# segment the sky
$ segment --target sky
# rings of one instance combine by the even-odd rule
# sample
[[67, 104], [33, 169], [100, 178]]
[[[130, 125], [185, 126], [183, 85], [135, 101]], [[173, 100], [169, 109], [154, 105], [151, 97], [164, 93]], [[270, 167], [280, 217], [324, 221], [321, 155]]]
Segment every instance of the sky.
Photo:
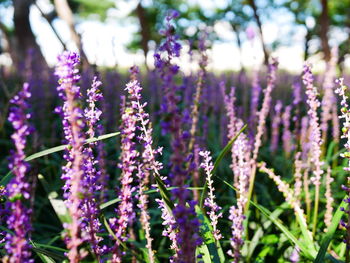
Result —
[[[132, 32], [137, 31], [137, 24], [124, 22], [128, 14], [137, 4], [136, 0], [118, 1], [117, 8], [109, 10], [108, 19], [104, 23], [91, 19], [84, 21], [78, 21], [77, 30], [82, 36], [84, 50], [88, 57], [89, 61], [101, 66], [113, 66], [117, 64], [122, 67], [129, 67], [135, 64], [140, 65], [144, 63], [142, 50], [136, 53], [128, 51], [126, 46], [132, 37]], [[303, 62], [303, 45], [305, 30], [301, 27], [292, 26], [293, 16], [284, 10], [272, 12], [270, 19], [263, 21], [263, 32], [266, 43], [270, 44], [276, 40], [292, 43], [292, 45], [283, 45], [271, 54], [279, 59], [280, 67], [289, 71], [297, 73], [302, 70]], [[209, 69], [218, 71], [225, 70], [240, 70], [241, 59], [245, 67], [253, 67], [261, 64], [263, 59], [262, 47], [257, 37], [252, 41], [244, 41], [241, 55], [236, 44], [235, 37], [228, 24], [222, 22], [215, 25], [214, 30], [223, 41], [213, 43], [212, 49], [208, 52], [210, 60]], [[55, 65], [57, 56], [63, 49], [46, 20], [42, 18], [37, 8], [33, 5], [30, 11], [30, 23], [49, 65]], [[70, 49], [76, 49], [70, 38], [68, 27], [63, 21], [56, 19], [53, 24], [60, 36]], [[197, 64], [191, 64], [188, 54], [188, 46], [184, 45], [181, 57], [178, 62], [185, 72], [196, 68]], [[207, 10], [224, 7], [226, 0], [189, 0], [194, 3], [198, 3]], [[13, 12], [12, 8], [0, 10], [0, 16], [4, 22], [11, 26]], [[49, 12], [53, 7], [48, 0], [38, 0], [38, 4], [44, 12]], [[317, 56], [310, 59], [315, 66], [315, 70], [322, 70], [324, 65]], [[0, 56], [0, 63], [8, 63], [8, 58]], [[253, 20], [250, 24], [250, 28], [258, 32]], [[148, 64], [152, 66], [152, 54], [148, 55]], [[336, 36], [341, 38], [341, 32], [337, 32]], [[246, 39], [244, 31], [241, 36]]]

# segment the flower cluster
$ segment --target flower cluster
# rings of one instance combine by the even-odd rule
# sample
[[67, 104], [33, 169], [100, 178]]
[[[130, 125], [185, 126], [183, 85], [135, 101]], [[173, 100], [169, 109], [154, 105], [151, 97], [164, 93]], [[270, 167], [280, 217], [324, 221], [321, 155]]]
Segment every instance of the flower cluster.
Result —
[[301, 199], [300, 198], [302, 191], [302, 160], [300, 160], [301, 156], [301, 152], [297, 152], [295, 155], [295, 159], [294, 164], [295, 167], [294, 176], [295, 181], [294, 186], [294, 194], [297, 199]]
[[270, 149], [273, 153], [274, 152], [277, 150], [279, 142], [280, 128], [281, 120], [282, 122], [281, 113], [283, 105], [281, 101], [279, 100], [278, 100], [274, 108], [274, 116], [272, 120], [272, 136], [271, 140]]
[[179, 57], [181, 48], [181, 45], [177, 41], [178, 37], [175, 33], [175, 29], [173, 25], [172, 26], [172, 21], [180, 15], [177, 11], [170, 11], [166, 17], [166, 29], [160, 32], [165, 39], [154, 56], [155, 62], [155, 66], [159, 73], [163, 83], [162, 84], [164, 92], [163, 100], [161, 104], [161, 111], [165, 114], [165, 118], [161, 122], [163, 132], [171, 132], [171, 134], [175, 134], [178, 130], [182, 120], [181, 115], [177, 106], [180, 100], [177, 94], [178, 86], [174, 82], [174, 76], [179, 72], [179, 68], [173, 61], [173, 57]]
[[[346, 143], [344, 145], [347, 151], [343, 153], [342, 152], [341, 157], [348, 159], [348, 166], [343, 169], [348, 172], [350, 171], [350, 113], [349, 106], [347, 101], [348, 97], [346, 93], [348, 88], [344, 83], [344, 79], [342, 77], [336, 81], [339, 86], [335, 91], [341, 99], [341, 115], [339, 118], [344, 120], [343, 125], [341, 138], [346, 139]], [[342, 208], [342, 210], [346, 212], [347, 216], [347, 221], [341, 221], [341, 225], [346, 228], [347, 232], [345, 235], [345, 242], [348, 247], [350, 247], [350, 210], [347, 205], [347, 208]], [[347, 192], [347, 197], [344, 201], [348, 204], [350, 204], [350, 177], [348, 175], [346, 185], [342, 185], [342, 189]]]
[[255, 67], [253, 72], [252, 87], [252, 91], [250, 105], [250, 114], [248, 122], [249, 124], [249, 134], [250, 144], [252, 144], [254, 140], [255, 130], [256, 129], [257, 113], [259, 104], [259, 100], [261, 93], [262, 89], [260, 84], [259, 81], [259, 72], [257, 68]]
[[316, 88], [313, 84], [313, 76], [311, 70], [311, 66], [305, 63], [304, 67], [303, 82], [306, 87], [306, 93], [308, 98], [307, 102], [309, 106], [308, 114], [310, 119], [310, 123], [311, 131], [310, 135], [311, 149], [310, 148], [311, 153], [311, 157], [310, 161], [314, 164], [315, 168], [313, 172], [315, 176], [310, 179], [314, 184], [317, 188], [320, 184], [321, 176], [323, 173], [321, 167], [324, 163], [320, 160], [321, 156], [321, 147], [322, 143], [321, 136], [321, 131], [319, 123], [319, 118], [317, 114], [317, 111], [320, 106], [320, 103], [317, 97], [318, 93]]
[[[13, 171], [14, 177], [7, 186], [6, 189], [6, 193], [9, 201], [7, 202], [6, 207], [9, 214], [7, 217], [7, 224], [9, 228], [13, 233], [8, 233], [6, 236], [6, 240], [5, 247], [8, 253], [5, 260], [9, 262], [21, 262], [26, 263], [33, 262], [31, 255], [30, 246], [27, 239], [31, 230], [31, 226], [30, 219], [31, 209], [27, 208], [24, 202], [30, 198], [30, 186], [26, 177], [29, 166], [24, 160], [25, 156], [24, 150], [26, 146], [26, 138], [30, 133], [30, 128], [28, 121], [30, 114], [26, 112], [28, 108], [27, 99], [31, 97], [28, 84], [24, 83], [22, 90], [10, 101], [12, 105], [10, 111], [8, 119], [11, 123], [14, 129], [14, 132], [11, 137], [16, 149], [11, 153], [12, 157], [9, 166], [9, 168]], [[5, 188], [1, 190], [4, 192]]]
[[164, 114], [166, 121], [161, 122], [163, 131], [171, 133], [171, 144], [172, 154], [170, 159], [171, 167], [171, 171], [169, 177], [172, 186], [178, 187], [172, 191], [173, 195], [173, 199], [177, 204], [172, 211], [175, 219], [178, 225], [178, 230], [177, 241], [179, 246], [179, 250], [177, 262], [188, 261], [194, 261], [196, 245], [202, 242], [198, 234], [200, 222], [196, 217], [195, 208], [196, 202], [190, 200], [190, 192], [186, 188], [186, 181], [188, 178], [188, 169], [186, 165], [188, 162], [186, 142], [189, 138], [189, 133], [183, 130], [182, 124], [183, 118], [181, 111], [177, 104], [181, 101], [177, 93], [178, 88], [174, 81], [174, 77], [177, 73], [179, 68], [172, 60], [180, 55], [181, 46], [177, 41], [177, 37], [171, 21], [178, 16], [178, 12], [171, 10], [166, 18], [166, 29], [160, 33], [166, 38], [159, 48], [158, 52], [154, 55], [155, 59], [155, 65], [159, 72], [162, 80], [162, 86], [164, 89], [164, 100], [161, 106], [161, 110]]
[[313, 75], [311, 71], [311, 67], [309, 64], [305, 64], [304, 67], [303, 78], [303, 82], [306, 87], [307, 103], [310, 106], [308, 111], [310, 126], [310, 161], [314, 167], [313, 171], [313, 175], [310, 179], [315, 186], [315, 196], [313, 222], [313, 233], [317, 232], [316, 231], [317, 217], [318, 213], [319, 199], [321, 179], [321, 175], [323, 174], [321, 156], [322, 152], [321, 147], [322, 143], [321, 134], [321, 130], [317, 111], [320, 106], [320, 103], [317, 97], [318, 93], [316, 88], [313, 84]]
[[325, 232], [327, 232], [328, 228], [331, 224], [331, 222], [333, 215], [333, 206], [334, 198], [332, 197], [331, 184], [334, 180], [332, 177], [332, 171], [330, 167], [328, 167], [326, 177], [326, 191], [325, 195], [326, 199], [326, 212], [324, 218], [325, 226], [326, 224]]
[[265, 130], [266, 118], [269, 112], [271, 99], [271, 94], [275, 86], [276, 78], [276, 74], [278, 63], [277, 59], [273, 59], [272, 63], [269, 64], [269, 70], [268, 81], [266, 89], [262, 92], [264, 92], [264, 97], [262, 107], [258, 113], [258, 122], [257, 131], [255, 136], [254, 145], [253, 156], [252, 158], [254, 162], [257, 160], [259, 150], [262, 143], [262, 136]]
[[222, 213], [220, 212], [221, 208], [222, 207], [218, 206], [215, 200], [215, 193], [214, 195], [215, 190], [213, 185], [212, 174], [213, 167], [212, 158], [209, 151], [202, 151], [198, 154], [204, 158], [203, 162], [201, 163], [201, 167], [205, 170], [207, 183], [208, 185], [209, 193], [208, 191], [208, 196], [205, 200], [204, 205], [208, 207], [211, 210], [206, 213], [209, 215], [213, 229], [213, 234], [214, 238], [218, 241], [222, 238], [220, 231], [217, 227], [218, 221], [218, 219], [222, 217]]
[[138, 138], [144, 149], [141, 156], [143, 160], [139, 163], [137, 176], [139, 180], [138, 198], [139, 202], [138, 206], [141, 211], [141, 218], [140, 220], [146, 236], [148, 253], [150, 262], [154, 262], [154, 253], [152, 249], [152, 239], [150, 233], [150, 219], [147, 211], [148, 203], [148, 196], [144, 193], [148, 189], [147, 185], [150, 179], [150, 174], [152, 173], [156, 176], [160, 176], [159, 172], [162, 168], [162, 163], [156, 161], [156, 156], [162, 153], [162, 148], [153, 149], [153, 143], [152, 134], [153, 130], [149, 118], [149, 114], [144, 109], [148, 103], [141, 103], [141, 94], [142, 88], [136, 79], [127, 84], [126, 89], [130, 97], [132, 107], [135, 111], [137, 120], [139, 124], [138, 127], [140, 134]]
[[[121, 187], [119, 197], [121, 201], [116, 211], [117, 217], [108, 219], [112, 229], [117, 239], [113, 248], [112, 263], [121, 262], [122, 254], [120, 248], [120, 242], [125, 242], [127, 239], [127, 227], [133, 220], [135, 216], [133, 205], [132, 195], [135, 190], [132, 184], [134, 180], [134, 177], [138, 167], [137, 158], [140, 155], [136, 148], [136, 141], [137, 121], [136, 112], [131, 102], [127, 102], [123, 108], [122, 106], [121, 143], [121, 152], [119, 168], [121, 169]], [[130, 83], [126, 86], [130, 85]]]
[[62, 122], [64, 131], [65, 138], [69, 146], [66, 150], [64, 157], [68, 163], [63, 168], [63, 174], [61, 178], [65, 180], [65, 184], [63, 188], [66, 201], [71, 218], [71, 222], [64, 225], [68, 231], [65, 240], [68, 250], [68, 257], [71, 262], [79, 262], [85, 255], [84, 251], [79, 250], [79, 246], [84, 242], [81, 231], [82, 215], [81, 207], [82, 205], [82, 196], [84, 193], [83, 185], [84, 167], [83, 169], [84, 159], [83, 146], [85, 139], [83, 129], [85, 125], [83, 118], [83, 112], [76, 100], [81, 97], [80, 88], [76, 83], [80, 80], [76, 67], [80, 61], [79, 55], [73, 52], [65, 51], [58, 58], [58, 62], [55, 73], [59, 78], [59, 85], [57, 88], [59, 95], [64, 101], [63, 107], [57, 108], [57, 112], [61, 114], [63, 118]]
[[208, 34], [204, 33], [200, 35], [199, 43], [199, 47], [201, 56], [201, 59], [199, 63], [200, 67], [200, 70], [198, 74], [196, 89], [193, 99], [193, 102], [191, 114], [191, 123], [190, 134], [191, 136], [188, 148], [188, 152], [192, 152], [193, 147], [195, 142], [195, 137], [197, 126], [199, 119], [199, 112], [200, 100], [202, 95], [202, 91], [204, 84], [206, 73], [206, 69], [208, 62], [208, 57], [206, 53], [206, 47], [205, 43], [207, 35]]
[[[96, 146], [97, 142], [90, 142], [87, 147], [84, 148], [83, 152], [85, 157], [84, 160], [84, 173], [83, 178], [84, 198], [81, 205], [82, 215], [82, 226], [83, 230], [86, 234], [86, 239], [90, 244], [94, 253], [98, 258], [107, 251], [106, 247], [101, 247], [99, 244], [103, 238], [97, 235], [100, 231], [101, 223], [98, 218], [99, 212], [99, 203], [96, 195], [99, 190], [101, 190], [100, 180], [100, 172], [97, 168], [98, 159], [97, 161], [94, 155], [93, 148]], [[91, 88], [87, 90], [88, 100], [87, 98], [88, 106], [84, 111], [84, 115], [87, 123], [88, 129], [86, 133], [87, 137], [91, 139], [95, 137], [95, 129], [102, 113], [102, 111], [96, 107], [96, 103], [102, 99], [103, 97], [98, 87], [103, 84], [95, 76]]]
[[337, 109], [333, 107], [336, 103], [336, 99], [334, 93], [334, 80], [336, 76], [336, 70], [337, 66], [338, 56], [337, 48], [333, 48], [331, 54], [331, 58], [326, 67], [325, 76], [323, 84], [324, 95], [322, 101], [321, 125], [322, 135], [323, 140], [327, 139], [328, 125], [328, 121], [332, 120], [332, 116], [333, 112], [337, 113]]
[[284, 111], [282, 115], [283, 131], [282, 137], [283, 145], [284, 152], [285, 152], [288, 157], [293, 149], [293, 136], [292, 132], [290, 128], [290, 124], [292, 113], [292, 107], [293, 106], [290, 105], [286, 106]]
[[[232, 231], [231, 245], [233, 252], [229, 250], [229, 254], [234, 258], [234, 262], [239, 262], [241, 255], [240, 250], [244, 242], [243, 239], [244, 230], [243, 226], [243, 222], [245, 218], [244, 211], [247, 201], [248, 189], [251, 171], [251, 160], [249, 148], [248, 139], [245, 134], [241, 133], [233, 144], [232, 151], [233, 162], [231, 168], [234, 172], [235, 178], [234, 177], [235, 184], [238, 190], [237, 193], [237, 205], [230, 208], [230, 214], [229, 219], [233, 222], [231, 227]], [[239, 130], [243, 125], [241, 120], [239, 120], [236, 125]]]

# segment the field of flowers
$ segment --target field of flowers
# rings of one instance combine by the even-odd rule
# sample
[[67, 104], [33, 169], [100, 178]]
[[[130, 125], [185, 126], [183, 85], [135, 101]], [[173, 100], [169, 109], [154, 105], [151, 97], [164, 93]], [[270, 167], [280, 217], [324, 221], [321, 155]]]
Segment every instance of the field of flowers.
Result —
[[202, 35], [198, 44], [199, 70], [186, 75], [177, 64], [182, 48], [172, 24], [178, 13], [174, 11], [168, 13], [161, 32], [163, 40], [154, 56], [155, 68], [144, 73], [135, 65], [126, 73], [83, 66], [77, 53], [66, 50], [60, 55], [54, 70], [40, 68], [36, 62], [24, 69], [26, 78], [18, 78], [16, 72], [5, 72], [0, 84], [6, 90], [7, 102], [0, 104], [5, 116], [1, 116], [0, 151], [0, 254], [3, 263], [42, 262], [150, 262], [205, 263], [246, 262], [350, 262], [350, 212], [348, 208], [350, 187], [350, 111], [346, 79], [338, 78], [336, 71], [337, 51], [333, 50], [332, 57], [324, 74], [314, 75], [312, 65], [306, 62], [300, 75], [287, 74], [278, 70], [278, 58], [271, 58], [267, 68], [261, 67], [247, 72], [216, 74], [207, 71], [208, 62], [206, 33]]

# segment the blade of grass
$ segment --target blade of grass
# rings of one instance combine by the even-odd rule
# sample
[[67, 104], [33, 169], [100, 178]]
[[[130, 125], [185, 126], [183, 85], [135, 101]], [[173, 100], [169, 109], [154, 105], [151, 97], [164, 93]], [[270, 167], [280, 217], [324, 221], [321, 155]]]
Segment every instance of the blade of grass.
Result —
[[[31, 161], [35, 159], [61, 151], [62, 151], [68, 146], [66, 145], [61, 145], [52, 148], [41, 151], [26, 157], [25, 160], [26, 161]], [[98, 141], [103, 140], [116, 136], [120, 134], [120, 132], [113, 132], [115, 133], [111, 133], [99, 136], [95, 138], [93, 138], [86, 140], [85, 144]], [[9, 171], [0, 181], [0, 185], [5, 185], [9, 182], [12, 177], [12, 171]]]
[[[324, 259], [326, 255], [328, 247], [334, 235], [334, 234], [338, 227], [342, 216], [345, 213], [341, 210], [341, 206], [345, 208], [346, 204], [344, 200], [343, 200], [341, 204], [338, 207], [332, 219], [331, 224], [328, 229], [322, 240], [322, 242], [316, 258], [314, 262], [315, 263], [320, 263], [324, 262]], [[342, 199], [344, 199], [348, 196], [346, 196]]]
[[[213, 176], [215, 173], [215, 172], [219, 165], [222, 160], [227, 153], [228, 152], [231, 150], [233, 144], [241, 133], [246, 129], [247, 125], [244, 125], [240, 131], [231, 139], [220, 153], [218, 157], [216, 158], [212, 172]], [[208, 188], [207, 182], [205, 182], [204, 185], [200, 200], [200, 204], [199, 204], [201, 209], [203, 208], [205, 196], [206, 193]]]
[[[30, 161], [44, 156], [57, 152], [62, 151], [69, 145], [62, 145], [58, 146], [45, 150], [39, 152], [31, 155], [25, 158], [25, 161]], [[99, 136], [95, 138], [93, 138], [86, 140], [85, 144], [86, 144], [103, 140], [113, 137], [114, 137], [120, 134], [120, 132], [113, 132], [115, 133], [111, 133]]]
[[198, 206], [195, 207], [195, 208], [197, 215], [201, 222], [201, 231], [203, 234], [204, 242], [201, 246], [197, 247], [197, 251], [198, 255], [199, 253], [203, 255], [203, 256], [202, 260], [206, 263], [224, 263], [225, 261], [225, 257], [221, 247], [220, 243], [216, 241], [212, 233], [212, 227], [209, 220]]
[[[35, 251], [35, 252], [42, 261], [42, 262], [47, 263], [55, 263], [55, 260], [48, 256], [39, 252], [40, 251]], [[33, 249], [37, 248], [36, 244], [34, 242], [30, 241], [31, 245], [32, 245]]]
[[42, 259], [44, 258], [48, 260], [50, 261], [44, 261], [45, 263], [48, 262], [55, 262], [54, 259], [59, 260], [59, 262], [63, 262], [66, 258], [63, 254], [59, 254], [55, 252], [49, 251], [38, 247], [37, 243], [31, 240], [29, 241], [32, 246], [33, 251], [38, 254], [38, 253], [46, 257], [42, 257], [38, 256]]
[[12, 171], [9, 171], [0, 181], [0, 185], [4, 186], [7, 185], [12, 177]]

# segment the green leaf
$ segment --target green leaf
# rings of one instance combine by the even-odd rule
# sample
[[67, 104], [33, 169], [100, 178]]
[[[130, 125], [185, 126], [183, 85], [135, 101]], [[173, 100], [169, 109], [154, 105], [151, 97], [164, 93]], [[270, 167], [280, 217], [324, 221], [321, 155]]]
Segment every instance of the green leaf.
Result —
[[202, 224], [201, 225], [201, 231], [203, 234], [204, 239], [204, 243], [201, 246], [197, 247], [197, 254], [201, 254], [203, 257], [200, 259], [206, 263], [224, 263], [225, 261], [225, 257], [221, 247], [220, 243], [216, 241], [212, 233], [213, 230], [209, 220], [203, 213], [201, 209], [197, 206], [195, 207], [197, 215]]
[[154, 174], [157, 185], [161, 196], [170, 213], [172, 213], [172, 211], [175, 205], [174, 204], [171, 200], [170, 193], [166, 187], [162, 180], [158, 174]]
[[[218, 157], [216, 158], [212, 172], [213, 175], [224, 157], [231, 149], [233, 144], [241, 133], [246, 129], [247, 125], [244, 125], [240, 131], [231, 139], [220, 153]], [[203, 192], [202, 192], [200, 200], [200, 208], [203, 208], [205, 196], [206, 193], [208, 188], [207, 181], [205, 181]]]
[[58, 193], [53, 191], [54, 192], [50, 192], [49, 193], [50, 189], [48, 189], [48, 184], [42, 174], [38, 174], [38, 178], [39, 180], [42, 184], [45, 190], [48, 194], [48, 198], [57, 216], [63, 225], [63, 223], [69, 223], [71, 222], [71, 218], [69, 214], [68, 210], [63, 200], [58, 198]]
[[333, 151], [335, 147], [336, 145], [337, 147], [337, 142], [333, 141], [331, 141], [329, 145], [327, 150], [326, 159], [328, 163], [330, 162], [332, 157]]
[[307, 225], [305, 224], [305, 220], [303, 220], [304, 215], [301, 210], [298, 210], [296, 214], [295, 214], [304, 240], [306, 244], [306, 245], [311, 252], [311, 253], [316, 255], [317, 253], [314, 242], [312, 238], [312, 234], [310, 232], [307, 228]]
[[346, 205], [345, 201], [343, 200], [348, 197], [346, 195], [343, 199], [342, 203], [338, 206], [337, 210], [332, 219], [331, 224], [328, 229], [327, 233], [323, 237], [321, 245], [314, 263], [320, 263], [324, 262], [324, 259], [326, 255], [328, 247], [333, 237], [335, 232], [337, 229], [339, 225], [339, 223], [344, 213], [345, 212], [341, 210], [341, 207], [345, 207]]
[[0, 184], [0, 185], [5, 186], [3, 185], [7, 185], [12, 177], [12, 171], [10, 171], [1, 179]]
[[62, 199], [58, 199], [58, 194], [55, 192], [51, 192], [48, 196], [50, 202], [56, 214], [61, 222], [62, 223], [69, 223], [71, 222], [71, 218], [69, 214], [68, 210], [63, 200]]
[[[29, 162], [35, 159], [61, 151], [62, 151], [68, 146], [66, 145], [61, 145], [49, 149], [38, 152], [29, 156], [25, 158], [25, 161]], [[120, 132], [113, 132], [115, 133], [111, 133], [99, 136], [95, 138], [93, 138], [86, 140], [85, 144], [86, 144], [103, 140], [116, 136], [120, 134]], [[0, 184], [1, 185], [5, 185], [9, 182], [12, 177], [12, 171], [10, 171], [1, 179]]]
[[[39, 152], [29, 156], [25, 158], [25, 161], [30, 161], [44, 156], [57, 152], [62, 151], [69, 145], [62, 145], [58, 146], [45, 150]], [[120, 132], [113, 132], [115, 133], [111, 133], [99, 136], [98, 137], [86, 140], [85, 144], [86, 144], [103, 140], [116, 136], [120, 134]]]
[[33, 251], [39, 256], [44, 263], [53, 263], [56, 261], [53, 259], [59, 260], [57, 261], [62, 262], [67, 258], [62, 254], [61, 254], [43, 249], [38, 246], [40, 245], [31, 240], [29, 241], [32, 246]]

